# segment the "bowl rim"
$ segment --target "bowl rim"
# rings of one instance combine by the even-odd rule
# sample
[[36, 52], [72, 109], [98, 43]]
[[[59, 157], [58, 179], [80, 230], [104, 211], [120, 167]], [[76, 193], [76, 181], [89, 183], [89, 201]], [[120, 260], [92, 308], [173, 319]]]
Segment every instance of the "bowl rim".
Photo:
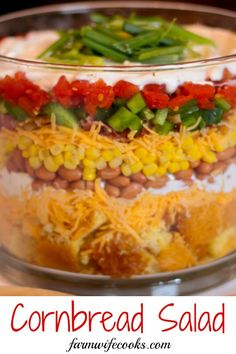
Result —
[[175, 271], [140, 275], [136, 275], [128, 277], [112, 277], [108, 275], [92, 274], [88, 274], [42, 266], [25, 261], [12, 254], [6, 249], [4, 247], [0, 247], [0, 255], [3, 260], [13, 262], [17, 269], [22, 269], [34, 273], [44, 274], [51, 277], [52, 276], [59, 279], [65, 279], [77, 282], [78, 281], [85, 281], [94, 284], [113, 284], [132, 287], [134, 285], [138, 282], [138, 284], [155, 283], [163, 284], [167, 282], [168, 283], [180, 284], [182, 282], [193, 279], [202, 275], [214, 272], [220, 268], [232, 265], [236, 265], [236, 251], [233, 252], [223, 257], [204, 264], [195, 266], [188, 268]]
[[[236, 12], [211, 6], [191, 4], [182, 2], [178, 3], [174, 2], [146, 1], [132, 1], [128, 2], [123, 0], [121, 1], [96, 1], [76, 3], [68, 3], [43, 6], [30, 9], [27, 9], [0, 16], [0, 25], [6, 21], [12, 20], [33, 15], [40, 15], [46, 13], [50, 13], [59, 12], [67, 14], [77, 12], [75, 11], [97, 10], [105, 8], [113, 9], [116, 8], [133, 8], [170, 9], [201, 12], [226, 16], [236, 19]], [[173, 64], [163, 64], [159, 65], [153, 64], [137, 65], [126, 65], [96, 66], [69, 64], [62, 64], [42, 62], [35, 60], [31, 60], [15, 58], [8, 56], [0, 55], [0, 62], [9, 63], [42, 69], [54, 69], [72, 71], [85, 71], [89, 72], [93, 71], [102, 72], [152, 72], [156, 70], [167, 71], [189, 69], [197, 69], [203, 67], [220, 65], [223, 63], [229, 64], [236, 61], [236, 54], [231, 54], [233, 55], [221, 56], [213, 58], [189, 61]]]

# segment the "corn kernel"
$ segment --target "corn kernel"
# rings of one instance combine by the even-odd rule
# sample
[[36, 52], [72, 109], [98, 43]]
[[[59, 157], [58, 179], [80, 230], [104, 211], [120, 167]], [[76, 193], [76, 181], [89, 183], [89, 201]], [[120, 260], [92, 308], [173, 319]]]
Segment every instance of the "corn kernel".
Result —
[[113, 152], [110, 150], [104, 150], [101, 155], [104, 160], [108, 162], [112, 160], [113, 158]]
[[42, 164], [42, 163], [39, 158], [34, 156], [35, 157], [30, 157], [28, 161], [30, 166], [34, 169], [38, 169]]
[[121, 170], [122, 174], [125, 176], [130, 176], [132, 173], [131, 169], [129, 165], [124, 163], [123, 165], [122, 163]]
[[22, 152], [22, 156], [25, 158], [29, 158], [30, 157], [29, 152], [29, 150], [23, 150]]
[[224, 151], [227, 147], [227, 143], [226, 142], [222, 140], [223, 141], [218, 140], [220, 141], [216, 141], [214, 145], [214, 148], [216, 152], [220, 152]]
[[145, 148], [141, 147], [137, 149], [134, 151], [134, 152], [137, 157], [142, 160], [144, 158], [148, 155], [148, 152]]
[[87, 149], [85, 153], [85, 155], [88, 159], [92, 160], [96, 160], [100, 155], [100, 151], [96, 148], [95, 147], [91, 147]]
[[236, 131], [232, 131], [234, 132], [231, 132], [231, 136], [230, 139], [234, 145], [235, 143], [236, 145]]
[[85, 167], [83, 171], [83, 178], [87, 181], [91, 181], [95, 180], [96, 176], [96, 170], [92, 168], [86, 167]]
[[32, 143], [32, 139], [29, 138], [24, 136], [20, 136], [18, 142], [18, 146], [20, 150], [24, 150], [28, 148]]
[[166, 174], [167, 172], [167, 167], [165, 166], [158, 166], [157, 169], [157, 173], [156, 171], [157, 175], [162, 176]]
[[85, 149], [82, 147], [80, 147], [76, 149], [76, 152], [78, 160], [83, 160], [85, 155]]
[[213, 163], [217, 161], [217, 158], [215, 153], [209, 150], [210, 151], [204, 151], [203, 153], [202, 160], [205, 162], [209, 163]]
[[123, 162], [122, 159], [117, 157], [117, 158], [112, 159], [109, 163], [109, 165], [111, 168], [115, 168], [119, 167], [122, 163]]
[[64, 158], [62, 153], [60, 154], [59, 154], [53, 157], [55, 163], [59, 166], [63, 165], [64, 161]]
[[180, 170], [180, 166], [179, 164], [175, 162], [171, 162], [168, 167], [168, 171], [171, 173], [175, 173], [179, 171]]
[[141, 171], [143, 167], [143, 165], [141, 161], [137, 161], [130, 165], [130, 170], [131, 168], [132, 173], [137, 173]]
[[72, 170], [76, 169], [77, 168], [77, 164], [74, 162], [70, 160], [64, 161], [64, 164], [63, 164], [65, 168]]
[[175, 149], [174, 145], [170, 142], [165, 142], [167, 143], [164, 143], [159, 146], [159, 150], [163, 152], [173, 153], [175, 150]]
[[55, 172], [57, 171], [59, 167], [55, 162], [52, 156], [50, 156], [46, 158], [43, 163], [44, 163], [45, 168], [49, 171], [51, 172]]
[[146, 157], [142, 158], [141, 159], [142, 163], [145, 164], [151, 164], [155, 162], [157, 158], [158, 157], [154, 154], [148, 154]]
[[156, 174], [157, 172], [158, 167], [157, 166], [155, 163], [151, 163], [149, 164], [144, 166], [143, 168], [143, 172], [146, 176], [150, 176]]
[[122, 155], [120, 150], [117, 148], [115, 148], [112, 152], [114, 157], [120, 157]]
[[86, 159], [87, 158], [83, 159], [83, 164], [85, 167], [94, 168], [95, 168], [96, 164], [96, 162], [92, 160]]
[[186, 137], [182, 140], [182, 146], [183, 150], [189, 151], [189, 149], [190, 149], [194, 146], [194, 142], [191, 136], [190, 135]]
[[75, 147], [74, 146], [70, 144], [65, 144], [67, 145], [64, 145], [63, 151], [65, 152], [69, 152], [73, 150]]
[[38, 155], [38, 151], [37, 147], [33, 144], [31, 145], [30, 146], [28, 150], [29, 150], [29, 155], [30, 157], [34, 157]]
[[95, 165], [96, 169], [100, 170], [106, 167], [107, 166], [106, 162], [103, 158], [99, 158], [98, 161], [97, 159]]
[[50, 157], [50, 154], [48, 150], [39, 150], [38, 152], [38, 156], [41, 161], [44, 161], [44, 159], [47, 159], [45, 158]]
[[201, 159], [202, 155], [202, 154], [199, 148], [196, 145], [192, 147], [188, 152], [188, 157], [189, 157], [191, 161], [197, 161]]
[[187, 161], [181, 161], [179, 162], [180, 170], [185, 170], [189, 169], [189, 162]]
[[64, 160], [67, 161], [71, 160], [72, 156], [72, 155], [71, 151], [66, 151], [62, 154], [64, 155]]
[[51, 154], [54, 156], [56, 156], [62, 153], [64, 148], [65, 147], [61, 144], [57, 144], [53, 145], [50, 149]]
[[15, 144], [11, 141], [7, 141], [6, 146], [5, 145], [6, 152], [12, 152], [14, 150], [15, 146]]

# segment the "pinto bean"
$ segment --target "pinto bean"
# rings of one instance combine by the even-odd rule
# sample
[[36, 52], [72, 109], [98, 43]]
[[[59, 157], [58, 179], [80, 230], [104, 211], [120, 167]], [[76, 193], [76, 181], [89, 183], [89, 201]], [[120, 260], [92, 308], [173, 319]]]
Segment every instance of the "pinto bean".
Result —
[[78, 180], [80, 181], [71, 182], [70, 184], [70, 188], [73, 190], [77, 189], [84, 190], [86, 189], [86, 182], [82, 180]]
[[181, 180], [186, 180], [191, 178], [193, 174], [193, 170], [191, 169], [186, 169], [188, 170], [184, 170], [176, 172], [175, 175], [176, 179]]
[[224, 171], [227, 167], [227, 163], [222, 161], [220, 161], [216, 162], [213, 166], [213, 170], [212, 174], [216, 175], [217, 174]]
[[59, 177], [56, 177], [52, 184], [53, 184], [54, 188], [59, 189], [67, 189], [69, 183], [68, 182], [68, 181]]
[[35, 177], [34, 169], [32, 168], [27, 160], [25, 160], [25, 171], [30, 175], [28, 176]]
[[129, 185], [130, 183], [130, 178], [125, 176], [119, 176], [109, 180], [109, 183], [114, 186], [119, 187], [125, 187]]
[[105, 180], [109, 180], [114, 179], [114, 178], [119, 176], [120, 174], [120, 169], [119, 167], [115, 168], [106, 167], [103, 169], [98, 171], [98, 176], [103, 179]]
[[13, 159], [10, 157], [7, 162], [6, 165], [6, 169], [7, 167], [8, 172], [12, 172], [17, 171], [17, 167], [16, 169]]
[[142, 184], [137, 183], [135, 182], [131, 182], [129, 186], [122, 188], [120, 197], [127, 199], [131, 199], [135, 197], [141, 192], [143, 187]]
[[161, 188], [165, 186], [168, 180], [168, 177], [166, 176], [159, 176], [161, 177], [156, 177], [155, 180], [148, 180], [145, 184], [145, 188]]
[[203, 180], [208, 178], [208, 175], [206, 174], [202, 174], [198, 173], [197, 175], [196, 173], [196, 178], [200, 180]]
[[131, 180], [138, 183], [143, 184], [147, 182], [147, 177], [141, 172], [137, 172], [139, 173], [133, 174], [131, 176]]
[[221, 152], [217, 153], [217, 157], [218, 161], [223, 161], [228, 159], [234, 156], [236, 151], [235, 148], [236, 147], [230, 147], [225, 150]]
[[90, 181], [87, 181], [86, 184], [86, 189], [89, 190], [94, 191], [95, 185], [94, 187], [94, 182]]
[[45, 185], [45, 182], [39, 179], [35, 179], [32, 183], [32, 188], [34, 191], [38, 191], [42, 189]]
[[204, 174], [202, 175], [210, 174], [212, 172], [213, 168], [213, 164], [210, 164], [205, 162], [201, 162], [197, 168], [194, 170], [199, 174]]
[[80, 169], [79, 168], [73, 169], [75, 170], [65, 168], [64, 166], [61, 166], [58, 171], [58, 175], [62, 178], [70, 182], [76, 181], [81, 179], [82, 173]]
[[22, 155], [21, 151], [19, 149], [15, 149], [12, 154], [12, 159], [13, 159], [16, 170], [16, 171], [20, 172], [24, 172], [25, 170], [25, 160]]
[[194, 161], [190, 162], [190, 166], [192, 169], [196, 168], [200, 165], [200, 161], [198, 160], [199, 161]]
[[35, 170], [35, 176], [44, 181], [51, 181], [55, 179], [56, 175], [55, 173], [49, 171], [43, 166], [39, 167], [39, 168]]
[[116, 198], [120, 196], [120, 189], [118, 187], [108, 184], [105, 186], [105, 190], [108, 195], [112, 197], [116, 197]]

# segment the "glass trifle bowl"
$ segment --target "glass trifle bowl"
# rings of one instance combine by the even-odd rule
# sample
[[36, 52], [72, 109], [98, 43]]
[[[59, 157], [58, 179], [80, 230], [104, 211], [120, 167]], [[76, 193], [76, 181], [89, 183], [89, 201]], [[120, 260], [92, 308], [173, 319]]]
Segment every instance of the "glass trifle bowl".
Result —
[[1, 152], [0, 191], [1, 259], [3, 272], [17, 284], [36, 285], [82, 294], [183, 294], [199, 291], [234, 277], [236, 270], [236, 80], [236, 33], [236, 18], [234, 13], [205, 7], [166, 3], [99, 2], [46, 7], [3, 16], [0, 23], [0, 63], [0, 136]]

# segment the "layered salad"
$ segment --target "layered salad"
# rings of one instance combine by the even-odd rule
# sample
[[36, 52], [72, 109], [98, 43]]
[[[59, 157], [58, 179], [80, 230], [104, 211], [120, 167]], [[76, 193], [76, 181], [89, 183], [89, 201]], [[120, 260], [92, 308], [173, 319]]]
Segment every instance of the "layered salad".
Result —
[[[1, 240], [3, 247], [15, 255], [34, 264], [88, 274], [101, 274], [119, 277], [173, 271], [205, 263], [233, 252], [236, 246], [236, 62], [225, 63], [193, 62], [233, 54], [236, 50], [236, 34], [227, 30], [196, 24], [183, 26], [156, 16], [143, 17], [132, 14], [127, 17], [116, 15], [108, 17], [94, 12], [88, 25], [61, 31], [47, 30], [30, 32], [23, 35], [5, 37], [0, 40], [0, 55], [5, 57], [0, 74], [0, 210]], [[25, 63], [12, 59], [6, 64], [6, 57], [24, 59]]]

